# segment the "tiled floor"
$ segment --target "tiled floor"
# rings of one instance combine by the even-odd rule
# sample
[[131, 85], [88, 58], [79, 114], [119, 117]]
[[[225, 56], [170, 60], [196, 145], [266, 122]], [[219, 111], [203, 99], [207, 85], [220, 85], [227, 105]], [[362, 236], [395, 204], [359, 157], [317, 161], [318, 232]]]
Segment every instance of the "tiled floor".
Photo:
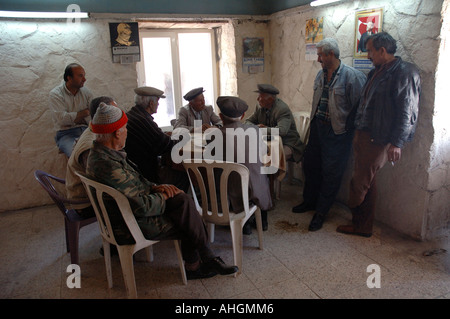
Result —
[[[154, 262], [135, 261], [135, 268], [138, 298], [191, 299], [224, 299], [228, 298], [261, 299], [303, 298], [307, 299], [330, 298], [450, 298], [450, 246], [449, 237], [432, 242], [418, 242], [402, 236], [382, 225], [377, 225], [371, 239], [340, 234], [335, 231], [338, 225], [348, 223], [351, 218], [348, 209], [339, 204], [335, 204], [323, 228], [311, 233], [307, 229], [313, 213], [293, 214], [290, 209], [299, 202], [300, 186], [283, 185], [281, 200], [276, 202], [276, 209], [269, 212], [269, 230], [264, 233], [264, 250], [258, 250], [256, 232], [249, 236], [244, 236], [244, 259], [243, 274], [237, 277], [219, 276], [204, 280], [189, 281], [185, 287], [182, 283], [172, 242], [161, 242], [154, 247]], [[96, 223], [82, 229], [80, 247], [81, 288], [68, 289], [67, 285], [69, 256], [65, 251], [63, 218], [54, 206], [36, 208], [0, 214], [0, 298], [50, 298], [54, 299], [79, 298], [126, 298], [126, 294], [118, 256], [113, 257], [114, 288], [108, 290], [103, 259], [99, 252], [101, 241]], [[216, 228], [216, 240], [212, 247], [227, 262], [232, 264], [232, 252], [228, 228]], [[367, 272], [368, 266], [374, 264], [380, 267], [380, 288], [368, 288], [368, 278], [374, 278], [375, 272]], [[424, 256], [424, 252], [435, 252], [429, 256]]]

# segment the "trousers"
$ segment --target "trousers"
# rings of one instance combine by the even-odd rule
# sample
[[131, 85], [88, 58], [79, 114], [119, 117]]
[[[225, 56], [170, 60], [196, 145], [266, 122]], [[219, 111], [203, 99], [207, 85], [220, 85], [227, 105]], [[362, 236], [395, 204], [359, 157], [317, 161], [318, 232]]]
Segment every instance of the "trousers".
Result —
[[57, 131], [55, 138], [55, 141], [59, 149], [68, 156], [69, 158], [71, 154], [75, 143], [75, 140], [78, 139], [87, 127], [88, 126], [79, 126], [81, 127], [76, 127], [65, 130], [63, 130]]
[[348, 131], [345, 133], [337, 135], [334, 132], [330, 123], [326, 123], [316, 118], [312, 119], [310, 129], [310, 136], [307, 145], [305, 149], [303, 163], [305, 179], [303, 193], [303, 199], [305, 203], [316, 207], [316, 213], [326, 215], [333, 204], [340, 187], [343, 175], [348, 162], [353, 136], [353, 131]]
[[376, 179], [376, 173], [387, 163], [387, 152], [389, 145], [376, 144], [372, 142], [369, 132], [356, 130], [353, 141], [354, 157], [354, 166], [353, 175], [350, 183], [349, 198], [348, 205], [352, 212], [352, 222], [356, 231], [366, 233], [372, 232], [377, 194]]
[[164, 214], [173, 224], [173, 227], [166, 231], [151, 239], [154, 240], [171, 240], [176, 239], [181, 240], [181, 249], [184, 260], [188, 263], [194, 263], [199, 260], [206, 261], [215, 257], [209, 246], [208, 235], [206, 226], [203, 221], [195, 206], [195, 204], [191, 196], [185, 193], [181, 193], [166, 200], [166, 206]]

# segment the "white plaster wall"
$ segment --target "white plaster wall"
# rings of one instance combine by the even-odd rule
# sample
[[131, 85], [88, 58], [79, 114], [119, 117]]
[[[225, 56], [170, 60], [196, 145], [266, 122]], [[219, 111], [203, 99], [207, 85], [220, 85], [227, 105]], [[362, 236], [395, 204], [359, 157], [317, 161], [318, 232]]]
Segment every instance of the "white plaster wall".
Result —
[[436, 235], [445, 234], [445, 225], [449, 230], [450, 220], [450, 138], [449, 123], [450, 113], [448, 93], [448, 75], [450, 72], [450, 61], [448, 57], [450, 56], [450, 0], [445, 0], [442, 11], [443, 21], [441, 31], [441, 37], [440, 52], [438, 58], [438, 66], [436, 74], [436, 93], [434, 115], [432, 121], [435, 132], [435, 138], [430, 153], [432, 154], [429, 172], [429, 183], [428, 188], [430, 195], [428, 207], [426, 224], [430, 234]]
[[[431, 238], [448, 232], [449, 215], [450, 155], [450, 138], [447, 127], [448, 105], [446, 78], [449, 70], [446, 45], [447, 37], [439, 38], [441, 30], [440, 12], [443, 0], [412, 0], [347, 1], [342, 4], [315, 8], [304, 6], [274, 14], [266, 19], [242, 17], [231, 19], [232, 23], [222, 27], [222, 52], [222, 60], [218, 63], [220, 70], [220, 94], [238, 95], [250, 105], [247, 117], [254, 110], [257, 95], [253, 92], [258, 83], [272, 83], [280, 89], [280, 97], [291, 106], [293, 112], [311, 109], [313, 79], [321, 66], [316, 62], [305, 61], [304, 29], [306, 19], [325, 16], [325, 36], [334, 36], [339, 40], [343, 62], [351, 65], [352, 59], [355, 9], [385, 7], [383, 28], [399, 40], [398, 55], [418, 65], [421, 71], [423, 88], [418, 127], [415, 140], [404, 148], [402, 160], [394, 167], [386, 166], [379, 174], [379, 193], [377, 219], [407, 234], [419, 239]], [[108, 22], [131, 21], [135, 16], [102, 14], [81, 22], [79, 26], [67, 25], [65, 21], [12, 21], [0, 20], [0, 148], [2, 163], [0, 170], [0, 212], [42, 205], [50, 202], [48, 197], [33, 178], [34, 169], [43, 169], [59, 176], [64, 176], [66, 163], [63, 155], [59, 155], [53, 139], [53, 124], [48, 109], [48, 92], [62, 81], [63, 68], [70, 62], [79, 62], [86, 68], [87, 85], [95, 95], [112, 95], [126, 112], [133, 104], [133, 89], [137, 84], [136, 66], [111, 63]], [[263, 37], [265, 41], [265, 72], [257, 74], [242, 73], [242, 42], [244, 37]], [[339, 199], [345, 203], [351, 169], [350, 164]], [[448, 0], [443, 3], [448, 16]], [[438, 56], [439, 45], [444, 51]], [[442, 28], [448, 30], [448, 22]]]
[[[66, 65], [75, 61], [84, 66], [87, 80], [85, 84], [95, 96], [106, 95], [114, 97], [123, 110], [127, 111], [133, 106], [134, 94], [133, 89], [138, 85], [136, 64], [123, 65], [116, 63], [112, 63], [108, 22], [130, 21], [147, 16], [139, 14], [118, 15], [114, 14], [93, 14], [89, 20], [83, 20], [77, 25], [67, 24], [65, 20], [0, 20], [0, 148], [2, 163], [0, 170], [0, 212], [32, 207], [52, 203], [48, 196], [35, 180], [33, 174], [36, 169], [41, 169], [59, 177], [65, 177], [66, 158], [59, 153], [54, 141], [54, 132], [52, 119], [48, 107], [48, 96], [51, 89], [63, 82], [63, 72]], [[241, 95], [252, 106], [256, 103], [255, 84], [270, 81], [270, 45], [266, 23], [252, 23], [250, 17], [242, 17], [242, 21], [232, 19], [223, 25], [219, 33], [221, 40], [218, 65], [220, 80], [220, 95]], [[261, 37], [266, 37], [266, 69], [264, 73], [254, 75], [242, 74], [242, 37]], [[238, 73], [243, 84], [238, 93]], [[180, 22], [187, 18], [179, 17]]]
[[88, 23], [84, 20], [78, 25], [68, 25], [65, 20], [57, 21], [0, 21], [0, 151], [2, 162], [0, 173], [0, 211], [12, 210], [45, 204], [50, 202], [48, 197], [34, 179], [33, 172], [38, 168], [64, 178], [66, 160], [58, 151], [55, 145], [53, 124], [48, 107], [48, 96], [51, 89], [63, 82], [63, 72], [66, 65], [72, 62], [77, 62], [84, 66], [87, 80], [85, 84], [95, 95], [108, 95], [114, 97], [120, 106], [125, 110], [132, 106], [134, 96], [133, 89], [137, 85], [135, 64], [128, 65], [112, 64], [111, 59], [108, 22], [112, 20], [90, 19]]
[[[256, 99], [258, 95], [253, 91], [257, 90], [257, 84], [266, 83], [271, 83], [271, 61], [272, 57], [271, 44], [268, 26], [266, 21], [259, 19], [235, 19], [233, 23], [235, 39], [236, 61], [236, 69], [238, 89], [237, 93], [240, 98], [247, 102], [249, 108], [245, 116], [246, 118], [253, 113], [257, 104]], [[244, 73], [242, 65], [243, 61], [243, 39], [246, 38], [255, 38], [253, 37], [264, 38], [264, 72], [254, 74]]]
[[[394, 167], [387, 165], [380, 171], [377, 182], [379, 192], [376, 219], [385, 223], [392, 227], [417, 239], [424, 239], [437, 234], [437, 229], [448, 232], [447, 224], [450, 217], [442, 218], [441, 207], [449, 205], [444, 196], [448, 193], [448, 164], [449, 156], [436, 148], [444, 145], [439, 141], [436, 146], [432, 146], [435, 135], [433, 128], [433, 115], [435, 103], [435, 76], [440, 38], [442, 0], [427, 1], [415, 0], [408, 1], [390, 0], [383, 1], [347, 1], [341, 4], [313, 8], [309, 6], [300, 7], [275, 14], [271, 17], [270, 32], [272, 47], [272, 83], [281, 88], [280, 97], [288, 103], [293, 111], [311, 110], [313, 80], [321, 65], [317, 62], [305, 61], [305, 24], [307, 19], [325, 17], [324, 37], [332, 37], [339, 41], [342, 62], [352, 66], [355, 25], [355, 11], [362, 9], [383, 7], [384, 13], [383, 30], [388, 32], [399, 41], [397, 54], [407, 61], [415, 63], [421, 71], [423, 92], [421, 100], [418, 126], [414, 141], [406, 146], [403, 151], [402, 160]], [[351, 176], [351, 163], [349, 164], [338, 199], [345, 203], [347, 199], [349, 180]], [[434, 185], [441, 190], [433, 194], [434, 200], [430, 200], [431, 192], [428, 185]], [[437, 173], [430, 175], [431, 162], [436, 162], [436, 158], [445, 157], [431, 170]], [[439, 174], [439, 181], [434, 182]], [[446, 177], [442, 179], [443, 171]], [[435, 221], [432, 227], [430, 221]]]

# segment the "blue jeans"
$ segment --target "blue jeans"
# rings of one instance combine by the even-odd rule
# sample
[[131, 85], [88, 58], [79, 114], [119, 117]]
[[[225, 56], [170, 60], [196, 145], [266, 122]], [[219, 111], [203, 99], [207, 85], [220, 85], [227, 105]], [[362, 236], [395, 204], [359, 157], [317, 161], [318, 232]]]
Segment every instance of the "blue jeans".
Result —
[[305, 179], [303, 194], [304, 202], [316, 207], [316, 212], [323, 215], [327, 214], [333, 204], [340, 187], [342, 178], [347, 165], [352, 143], [353, 131], [338, 135], [335, 134], [330, 124], [327, 124], [315, 118], [311, 121], [310, 136], [305, 150], [303, 163]]
[[84, 126], [82, 127], [77, 127], [64, 130], [57, 131], [55, 138], [55, 141], [59, 149], [69, 157], [71, 155], [76, 138], [77, 140], [88, 126]]

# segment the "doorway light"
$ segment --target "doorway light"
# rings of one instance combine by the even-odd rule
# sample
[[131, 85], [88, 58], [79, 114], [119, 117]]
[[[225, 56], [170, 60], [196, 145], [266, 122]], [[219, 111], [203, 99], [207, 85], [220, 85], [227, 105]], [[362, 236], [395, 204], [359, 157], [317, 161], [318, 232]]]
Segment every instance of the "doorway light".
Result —
[[15, 11], [0, 11], [0, 17], [9, 18], [89, 18], [89, 13], [85, 12], [37, 12]]
[[339, 1], [341, 0], [315, 0], [317, 1], [313, 1], [309, 4], [312, 6], [319, 6], [324, 5], [335, 2]]

